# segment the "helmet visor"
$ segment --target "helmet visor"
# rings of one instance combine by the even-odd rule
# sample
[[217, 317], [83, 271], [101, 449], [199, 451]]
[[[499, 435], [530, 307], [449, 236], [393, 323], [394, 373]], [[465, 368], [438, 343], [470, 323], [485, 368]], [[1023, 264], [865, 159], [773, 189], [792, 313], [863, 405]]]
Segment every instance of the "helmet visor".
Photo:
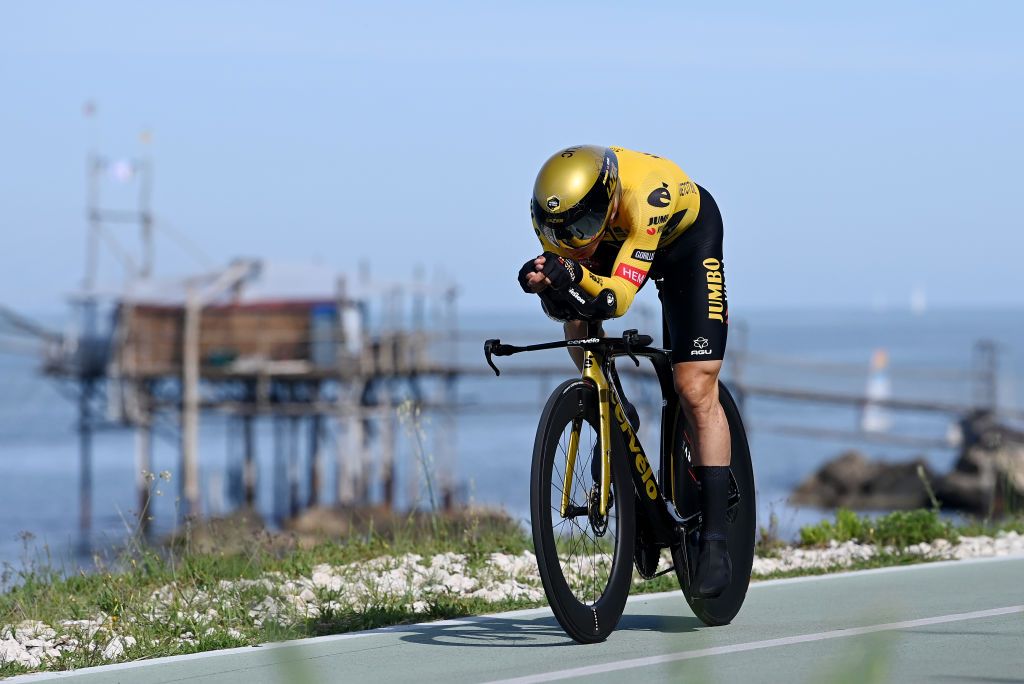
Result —
[[[606, 225], [611, 211], [612, 204], [611, 199], [606, 197], [588, 197], [586, 202], [582, 202], [568, 211], [557, 213], [548, 212], [535, 197], [532, 201], [532, 213], [537, 228], [548, 241], [563, 248], [576, 249], [586, 246], [600, 236]], [[586, 208], [580, 207], [586, 203]]]

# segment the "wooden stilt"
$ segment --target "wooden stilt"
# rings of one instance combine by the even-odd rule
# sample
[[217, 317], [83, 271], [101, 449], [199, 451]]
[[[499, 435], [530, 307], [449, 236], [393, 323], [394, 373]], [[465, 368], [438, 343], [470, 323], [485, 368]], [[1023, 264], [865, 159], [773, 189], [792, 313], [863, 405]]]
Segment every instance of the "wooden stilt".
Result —
[[135, 445], [136, 455], [135, 467], [138, 509], [138, 531], [141, 536], [148, 536], [153, 516], [151, 505], [151, 493], [152, 483], [155, 475], [152, 471], [152, 418], [148, 410], [143, 409], [143, 413], [136, 427]]
[[242, 417], [243, 439], [243, 466], [242, 477], [244, 505], [249, 508], [254, 507], [256, 502], [257, 470], [254, 431], [254, 425], [255, 415], [248, 413]]

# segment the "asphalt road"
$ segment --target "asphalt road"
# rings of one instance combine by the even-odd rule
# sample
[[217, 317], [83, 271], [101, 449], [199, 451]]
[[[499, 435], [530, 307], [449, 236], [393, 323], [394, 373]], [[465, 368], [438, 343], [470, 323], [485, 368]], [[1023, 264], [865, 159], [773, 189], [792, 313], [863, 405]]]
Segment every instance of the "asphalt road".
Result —
[[932, 564], [753, 584], [742, 612], [731, 626], [706, 628], [693, 616], [679, 592], [633, 597], [616, 632], [602, 645], [578, 646], [565, 637], [547, 609], [539, 609], [461, 620], [421, 624], [296, 642], [95, 668], [78, 672], [25, 676], [12, 681], [72, 680], [75, 684], [194, 682], [225, 684], [268, 684], [282, 682], [410, 682], [425, 683], [585, 681], [618, 683], [635, 676], [643, 681], [746, 682], [1024, 682], [1024, 557]]

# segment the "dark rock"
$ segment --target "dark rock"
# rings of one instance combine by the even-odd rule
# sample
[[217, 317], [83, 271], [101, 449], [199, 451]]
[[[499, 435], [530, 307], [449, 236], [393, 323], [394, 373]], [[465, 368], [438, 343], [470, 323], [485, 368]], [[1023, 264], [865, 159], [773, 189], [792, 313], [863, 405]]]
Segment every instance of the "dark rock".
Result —
[[1024, 510], [1024, 433], [1000, 423], [992, 413], [979, 411], [966, 417], [961, 423], [963, 438], [961, 453], [951, 473], [936, 476], [922, 459], [898, 463], [872, 461], [858, 451], [848, 451], [824, 466], [797, 487], [789, 499], [796, 504], [826, 508], [843, 507], [862, 510], [906, 509], [930, 506], [931, 501], [919, 468], [943, 507], [991, 517], [999, 517]]
[[790, 498], [791, 503], [825, 508], [843, 507], [861, 510], [896, 509], [907, 509], [918, 508], [930, 504], [927, 490], [918, 472], [918, 468], [923, 468], [924, 476], [931, 481], [935, 477], [923, 459], [900, 463], [889, 463], [869, 460], [865, 455], [857, 451], [849, 451], [824, 466], [797, 487]]
[[990, 412], [978, 412], [966, 417], [962, 422], [963, 444], [960, 455], [951, 472], [936, 483], [936, 493], [944, 507], [968, 511], [979, 515], [997, 517], [1024, 509], [1024, 433], [1002, 425]]

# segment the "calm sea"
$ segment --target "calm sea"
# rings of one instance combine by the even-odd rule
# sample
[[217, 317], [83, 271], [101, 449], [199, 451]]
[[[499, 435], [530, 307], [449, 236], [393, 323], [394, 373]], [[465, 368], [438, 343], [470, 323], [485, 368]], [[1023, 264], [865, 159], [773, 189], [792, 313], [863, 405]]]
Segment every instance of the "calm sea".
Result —
[[[730, 347], [749, 351], [748, 363], [727, 360], [726, 378], [738, 369], [743, 381], [753, 384], [852, 393], [864, 392], [871, 355], [879, 348], [888, 352], [891, 396], [969, 403], [977, 387], [952, 371], [971, 371], [978, 338], [998, 343], [1000, 369], [998, 396], [1001, 407], [1024, 408], [1024, 311], [939, 311], [920, 314], [810, 310], [733, 314]], [[19, 563], [26, 543], [38, 553], [44, 546], [56, 558], [77, 563], [78, 466], [75, 406], [66, 388], [38, 375], [36, 358], [0, 354], [0, 502], [0, 562]], [[461, 497], [479, 504], [500, 506], [524, 520], [529, 514], [528, 474], [537, 416], [549, 390], [572, 371], [562, 350], [499, 360], [504, 369], [547, 362], [564, 365], [565, 373], [542, 378], [472, 376], [458, 382], [459, 409], [451, 422], [427, 413], [420, 421], [427, 434], [422, 453], [440, 467], [448, 453], [454, 453], [454, 477]], [[753, 398], [746, 402], [745, 415], [755, 462], [762, 522], [774, 511], [785, 535], [829, 513], [790, 507], [784, 502], [790, 490], [824, 461], [851, 447], [877, 458], [898, 459], [923, 455], [938, 469], [948, 468], [956, 454], [951, 448], [898, 446], [831, 437], [810, 438], [786, 433], [786, 427], [843, 432], [857, 430], [861, 416], [851, 408]], [[95, 438], [93, 546], [115, 546], [134, 524], [134, 434], [126, 429], [100, 432]], [[441, 345], [441, 352], [484, 367], [481, 349], [483, 339], [496, 336], [518, 343], [557, 339], [561, 328], [539, 315], [465, 315], [458, 343]], [[229, 472], [239, 459], [230, 437], [233, 428], [221, 416], [208, 416], [201, 422], [201, 464], [204, 511], [223, 514], [233, 506]], [[177, 437], [170, 423], [156, 436], [153, 469], [173, 472], [171, 483], [159, 482], [153, 510], [158, 532], [170, 529], [177, 515]], [[280, 489], [275, 490], [272, 424], [263, 420], [258, 427], [259, 508], [270, 517], [281, 508]], [[398, 422], [398, 493], [402, 502], [425, 501], [418, 458], [407, 427]], [[890, 413], [892, 433], [932, 439], [947, 436], [953, 422], [943, 415]], [[641, 435], [650, 453], [656, 453], [657, 404], [650, 385], [630, 379], [625, 390], [640, 405], [644, 425]], [[330, 441], [323, 497], [333, 497], [335, 443]], [[609, 331], [632, 327], [651, 330], [653, 317], [638, 312]], [[344, 443], [344, 435], [332, 429], [333, 438]]]

